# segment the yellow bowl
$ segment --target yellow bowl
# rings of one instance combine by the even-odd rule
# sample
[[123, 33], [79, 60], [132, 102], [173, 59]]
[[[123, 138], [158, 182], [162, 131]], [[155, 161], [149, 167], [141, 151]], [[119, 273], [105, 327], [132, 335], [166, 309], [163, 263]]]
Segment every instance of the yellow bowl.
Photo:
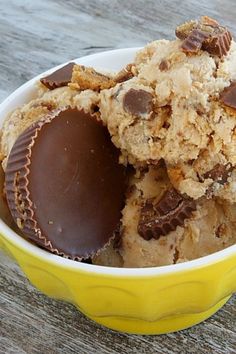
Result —
[[[0, 247], [13, 257], [18, 263], [30, 281], [41, 291], [51, 297], [68, 301], [72, 303], [87, 316], [97, 322], [110, 328], [121, 331], [140, 334], [158, 334], [181, 330], [198, 323], [206, 319], [222, 307], [236, 289], [236, 245], [208, 256], [181, 264], [160, 267], [137, 269], [113, 268], [90, 265], [69, 260], [49, 253], [32, 244], [18, 235], [3, 220], [0, 220]], [[132, 61], [136, 48], [132, 48], [102, 53], [82, 58], [76, 61], [82, 64], [94, 66], [101, 69], [117, 70], [128, 62]], [[17, 106], [27, 102], [36, 92], [35, 83], [38, 79], [38, 76], [24, 85], [5, 100], [0, 107], [0, 116], [3, 121], [7, 113]], [[50, 71], [41, 75], [47, 75]]]

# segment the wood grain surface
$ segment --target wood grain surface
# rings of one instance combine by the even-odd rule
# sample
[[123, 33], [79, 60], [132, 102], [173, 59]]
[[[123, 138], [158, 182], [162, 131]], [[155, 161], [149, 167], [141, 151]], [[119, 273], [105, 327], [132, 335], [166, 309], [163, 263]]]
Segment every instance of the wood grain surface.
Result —
[[[121, 0], [117, 1], [109, 0], [96, 1], [92, 0], [39, 0], [0, 0], [0, 102], [16, 88], [37, 74], [56, 65], [80, 56], [109, 49], [138, 46], [154, 39], [173, 38], [176, 25], [186, 20], [206, 14], [220, 20], [236, 34], [236, 8], [234, 0], [214, 1], [195, 0], [187, 1], [178, 0], [170, 1]], [[38, 292], [27, 280], [17, 265], [1, 252], [0, 267], [0, 354], [67, 354], [74, 353], [83, 354], [144, 353], [148, 354], [195, 353], [234, 353], [236, 346], [236, 295], [232, 298], [218, 313], [198, 326], [177, 333], [159, 336], [141, 336], [118, 333], [104, 328], [87, 319], [71, 305], [51, 299]]]

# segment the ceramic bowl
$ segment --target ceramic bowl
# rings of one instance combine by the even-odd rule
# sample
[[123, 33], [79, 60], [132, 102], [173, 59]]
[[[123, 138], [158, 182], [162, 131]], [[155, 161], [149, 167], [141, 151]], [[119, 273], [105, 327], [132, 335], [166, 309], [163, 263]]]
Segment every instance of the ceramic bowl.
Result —
[[[15, 259], [33, 285], [41, 291], [51, 297], [68, 301], [72, 303], [83, 313], [91, 319], [103, 325], [116, 330], [132, 333], [143, 334], [158, 334], [181, 330], [196, 324], [206, 319], [222, 307], [236, 289], [236, 244], [214, 254], [181, 264], [166, 266], [140, 269], [112, 268], [81, 263], [62, 258], [43, 250], [29, 242], [20, 236], [9, 227], [2, 212], [0, 223], [0, 247]], [[137, 48], [128, 48], [95, 54], [75, 60], [78, 63], [94, 67], [103, 70], [118, 70], [133, 60]], [[0, 106], [0, 117], [1, 123], [9, 112], [33, 98], [37, 91], [35, 83], [41, 77], [56, 69], [54, 68], [23, 85], [7, 98]]]

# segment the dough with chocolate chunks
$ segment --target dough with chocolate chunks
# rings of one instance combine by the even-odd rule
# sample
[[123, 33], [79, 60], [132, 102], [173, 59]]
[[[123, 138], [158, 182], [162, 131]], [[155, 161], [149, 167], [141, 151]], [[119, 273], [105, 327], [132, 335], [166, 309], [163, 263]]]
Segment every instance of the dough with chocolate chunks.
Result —
[[[169, 177], [174, 188], [180, 193], [196, 200], [206, 195], [219, 196], [231, 202], [235, 202], [235, 178], [233, 174], [223, 182], [202, 177], [216, 165], [231, 165], [233, 170], [236, 166], [236, 99], [234, 103], [236, 74], [236, 45], [223, 24], [205, 16], [197, 21], [190, 21], [178, 27], [177, 32], [178, 39], [172, 41], [166, 40], [158, 40], [149, 44], [137, 53], [133, 64], [135, 68], [135, 76], [107, 90], [101, 92], [100, 110], [102, 119], [108, 128], [113, 142], [121, 151], [121, 159], [135, 166], [150, 164], [157, 164], [162, 158], [165, 162]], [[222, 54], [213, 53], [213, 42], [223, 33], [227, 33], [228, 39]], [[183, 51], [183, 46], [187, 38], [192, 40], [194, 47], [191, 54], [187, 51]], [[230, 193], [223, 193], [227, 190], [232, 192], [230, 198]]]
[[122, 255], [124, 267], [148, 267], [165, 265], [183, 262], [207, 255], [229, 246], [236, 242], [236, 204], [231, 205], [227, 202], [222, 203], [215, 199], [209, 199], [204, 198], [196, 203], [197, 209], [189, 214], [189, 218], [185, 218], [184, 222], [169, 233], [158, 238], [145, 239], [139, 234], [138, 229], [140, 218], [140, 213], [144, 203], [149, 200], [155, 200], [157, 204], [166, 192], [172, 188], [167, 174], [165, 168], [150, 167], [147, 172], [140, 177], [135, 179], [132, 190], [127, 198], [122, 220], [123, 228], [123, 232], [120, 249], [120, 254]]

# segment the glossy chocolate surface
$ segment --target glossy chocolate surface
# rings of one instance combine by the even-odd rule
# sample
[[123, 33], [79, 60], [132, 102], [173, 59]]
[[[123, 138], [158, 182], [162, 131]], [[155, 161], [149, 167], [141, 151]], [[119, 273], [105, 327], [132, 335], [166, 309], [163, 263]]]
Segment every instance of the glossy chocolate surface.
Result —
[[[99, 250], [109, 241], [119, 222], [124, 201], [125, 181], [125, 172], [124, 167], [118, 164], [119, 153], [112, 143], [106, 128], [92, 116], [76, 109], [70, 109], [61, 112], [48, 123], [43, 124], [34, 141], [31, 151], [28, 179], [28, 185], [24, 187], [29, 190], [29, 198], [32, 203], [33, 219], [37, 224], [33, 231], [35, 241], [42, 245], [38, 238], [37, 227], [49, 243], [43, 246], [51, 250], [56, 249], [60, 253], [73, 258], [85, 258]], [[26, 220], [24, 232], [32, 224], [31, 220]], [[11, 155], [8, 162], [11, 166]], [[23, 141], [21, 136], [19, 144]], [[17, 141], [12, 154], [17, 146]], [[26, 130], [25, 135], [29, 135]]]
[[51, 74], [45, 77], [40, 80], [42, 84], [46, 86], [48, 89], [53, 90], [53, 89], [65, 86], [71, 81], [73, 69], [75, 65], [75, 63], [71, 62], [73, 63], [69, 63], [61, 68], [55, 71]]

